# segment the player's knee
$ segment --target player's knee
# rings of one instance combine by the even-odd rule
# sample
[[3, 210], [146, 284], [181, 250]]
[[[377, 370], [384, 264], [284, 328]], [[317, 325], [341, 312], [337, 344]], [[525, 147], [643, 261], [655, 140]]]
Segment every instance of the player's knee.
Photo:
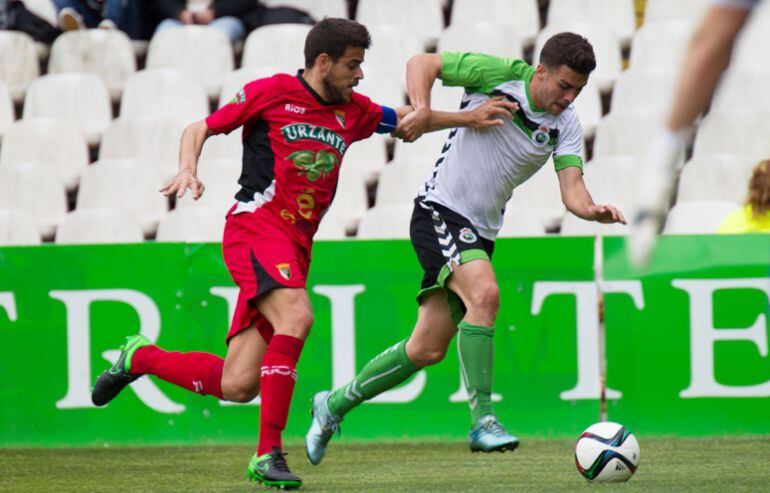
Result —
[[416, 366], [420, 368], [437, 364], [443, 360], [446, 354], [446, 348], [432, 348], [424, 347], [422, 348], [416, 348], [408, 353], [409, 358]]
[[477, 287], [471, 292], [469, 302], [469, 310], [479, 313], [492, 318], [496, 317], [499, 307], [499, 288], [496, 282], [485, 282]]
[[303, 307], [295, 307], [287, 315], [287, 322], [284, 327], [280, 328], [276, 327], [276, 333], [281, 333], [305, 340], [314, 322], [314, 315], [310, 309]]
[[251, 401], [257, 397], [259, 393], [259, 385], [232, 379], [223, 378], [222, 385], [222, 394], [225, 399], [232, 402], [246, 403]]

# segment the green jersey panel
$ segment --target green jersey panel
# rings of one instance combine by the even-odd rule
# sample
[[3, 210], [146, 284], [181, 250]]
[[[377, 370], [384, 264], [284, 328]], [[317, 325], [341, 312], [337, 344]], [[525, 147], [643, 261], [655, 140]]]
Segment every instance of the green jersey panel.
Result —
[[496, 87], [502, 83], [514, 80], [522, 80], [528, 83], [534, 73], [534, 68], [522, 60], [516, 59], [501, 58], [479, 53], [441, 52], [442, 68], [442, 81], [445, 86], [460, 86], [471, 92], [489, 93]]

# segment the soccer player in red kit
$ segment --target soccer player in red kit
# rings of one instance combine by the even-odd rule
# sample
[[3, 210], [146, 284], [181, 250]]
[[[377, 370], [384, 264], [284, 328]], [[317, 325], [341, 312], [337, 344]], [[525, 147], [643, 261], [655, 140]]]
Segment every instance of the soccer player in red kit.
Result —
[[[139, 334], [128, 339], [116, 364], [97, 379], [91, 396], [95, 405], [105, 405], [127, 385], [143, 375], [152, 375], [195, 392], [234, 402], [247, 402], [262, 394], [258, 448], [247, 468], [247, 477], [254, 482], [290, 489], [301, 487], [301, 479], [291, 473], [284, 458], [281, 441], [297, 376], [295, 366], [314, 319], [306, 288], [313, 236], [335, 193], [340, 163], [348, 146], [377, 132], [393, 132], [412, 107], [389, 108], [372, 102], [352, 89], [364, 77], [360, 66], [371, 40], [366, 27], [351, 20], [327, 18], [315, 25], [308, 34], [305, 46], [306, 69], [296, 75], [280, 74], [248, 83], [230, 102], [206, 118], [187, 127], [182, 135], [179, 174], [160, 191], [181, 197], [188, 188], [197, 200], [205, 188], [196, 175], [198, 157], [205, 141], [210, 135], [229, 132], [243, 125], [243, 170], [235, 204], [228, 212], [223, 241], [224, 260], [240, 291], [228, 338], [226, 358], [199, 352], [184, 353], [164, 351]], [[484, 127], [502, 124], [499, 118], [509, 115], [511, 102], [494, 100], [474, 111], [451, 113], [433, 112], [429, 126], [431, 130], [460, 126]]]

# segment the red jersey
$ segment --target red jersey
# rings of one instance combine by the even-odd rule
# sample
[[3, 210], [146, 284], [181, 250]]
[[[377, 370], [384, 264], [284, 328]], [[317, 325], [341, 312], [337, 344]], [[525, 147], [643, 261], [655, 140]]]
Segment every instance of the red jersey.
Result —
[[309, 250], [320, 220], [332, 201], [337, 186], [339, 168], [346, 150], [353, 142], [367, 138], [375, 131], [390, 132], [395, 128], [396, 115], [394, 110], [376, 104], [363, 95], [354, 92], [350, 103], [336, 104], [327, 103], [301, 78], [301, 70], [298, 75], [278, 74], [272, 77], [253, 81], [244, 86], [229, 103], [210, 115], [206, 120], [207, 125], [214, 134], [227, 133], [243, 125], [243, 169], [239, 182], [241, 188], [235, 197], [238, 202], [231, 214], [260, 211], [270, 214], [260, 214], [260, 220], [267, 220], [284, 230], [298, 243]]

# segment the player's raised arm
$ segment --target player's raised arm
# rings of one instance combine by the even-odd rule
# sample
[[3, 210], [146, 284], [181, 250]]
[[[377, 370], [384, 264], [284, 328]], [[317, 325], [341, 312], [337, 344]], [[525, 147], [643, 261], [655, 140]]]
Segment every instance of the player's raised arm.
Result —
[[179, 171], [177, 175], [159, 191], [165, 195], [169, 196], [176, 193], [178, 198], [181, 198], [185, 193], [187, 189], [191, 190], [193, 198], [197, 200], [202, 194], [205, 188], [203, 184], [197, 177], [197, 164], [204, 142], [212, 133], [205, 120], [200, 120], [187, 126], [183, 131], [180, 145], [179, 166]]
[[[428, 110], [428, 117], [423, 132], [429, 132], [458, 127], [485, 128], [503, 125], [503, 118], [511, 118], [512, 113], [519, 109], [518, 104], [509, 101], [502, 97], [494, 97], [472, 110], [451, 112]], [[411, 106], [403, 106], [395, 109], [398, 116], [398, 125], [392, 135], [407, 142], [413, 141], [407, 129], [412, 127], [414, 121], [424, 117], [418, 112], [413, 110]]]
[[619, 222], [626, 225], [626, 220], [623, 214], [615, 207], [611, 205], [601, 205], [595, 204], [586, 187], [579, 167], [571, 166], [560, 170], [557, 174], [559, 181], [562, 200], [566, 208], [575, 215], [583, 219], [596, 221], [602, 223], [612, 223]]
[[430, 118], [430, 94], [433, 83], [436, 79], [441, 77], [441, 57], [437, 54], [419, 54], [411, 57], [407, 64], [407, 89], [411, 105], [414, 109], [413, 115], [405, 124], [401, 130], [402, 138], [406, 141], [413, 141], [420, 137], [427, 129]]

